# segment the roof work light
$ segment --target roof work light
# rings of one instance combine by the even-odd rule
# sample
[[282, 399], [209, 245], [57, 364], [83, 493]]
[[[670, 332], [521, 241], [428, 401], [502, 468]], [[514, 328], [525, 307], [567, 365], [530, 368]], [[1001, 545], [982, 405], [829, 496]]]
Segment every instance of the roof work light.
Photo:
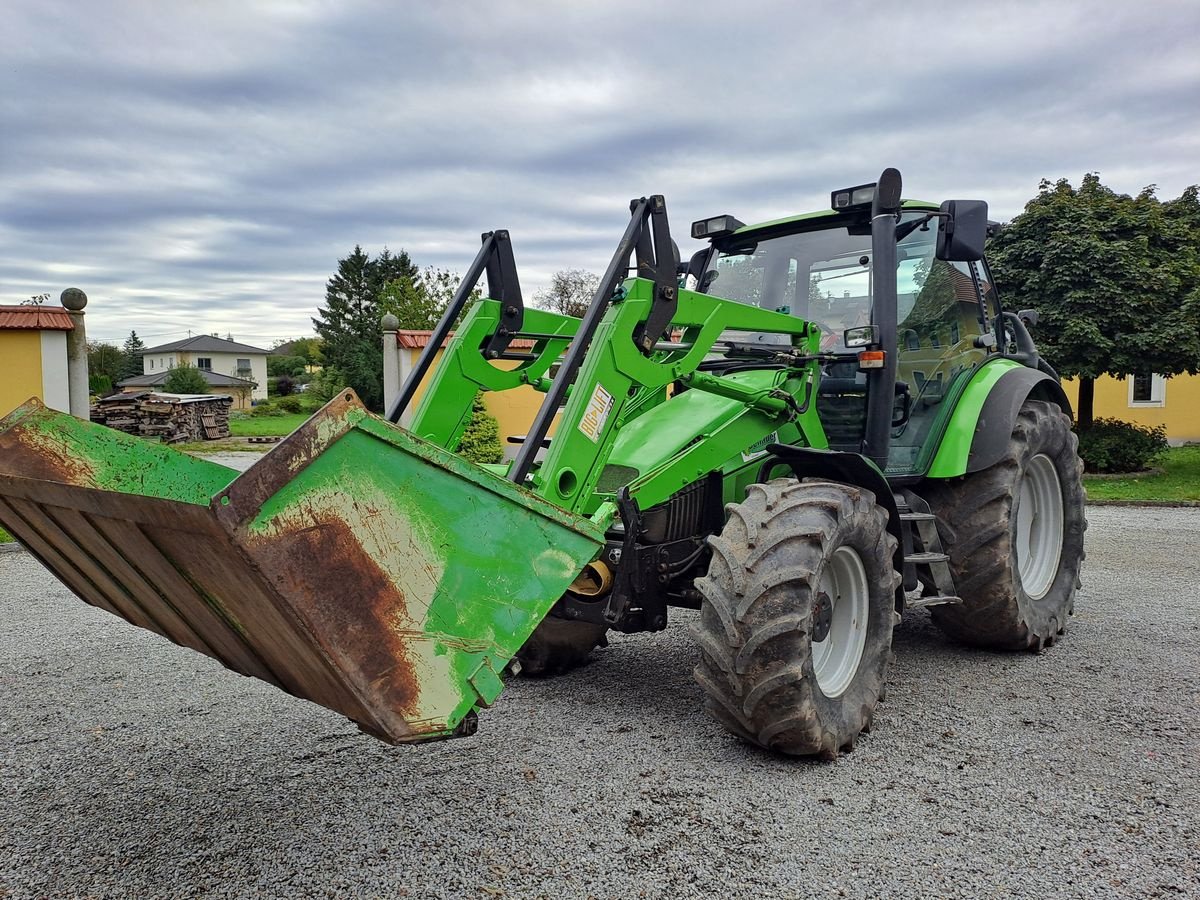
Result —
[[877, 183], [872, 183], [834, 191], [831, 194], [831, 208], [837, 211], [850, 211], [870, 207], [874, 198]]
[[693, 239], [711, 239], [731, 234], [745, 224], [732, 215], [725, 214], [693, 222], [691, 228], [691, 235]]

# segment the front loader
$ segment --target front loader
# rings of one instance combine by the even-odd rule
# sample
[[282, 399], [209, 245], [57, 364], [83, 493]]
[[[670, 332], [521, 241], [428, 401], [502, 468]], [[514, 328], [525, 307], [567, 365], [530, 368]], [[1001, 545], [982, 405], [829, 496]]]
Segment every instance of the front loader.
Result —
[[[553, 675], [581, 662], [610, 629], [631, 633], [664, 630], [675, 608], [696, 608], [697, 677], [709, 712], [734, 735], [786, 754], [834, 757], [868, 730], [885, 681], [893, 626], [907, 609], [930, 605], [935, 622], [953, 637], [977, 646], [1040, 650], [1061, 635], [1072, 609], [1082, 555], [1083, 492], [1066, 396], [1017, 317], [1001, 309], [983, 258], [985, 203], [901, 201], [899, 173], [889, 168], [876, 183], [833, 192], [829, 210], [748, 227], [727, 214], [692, 224], [705, 247], [681, 265], [660, 195], [633, 201], [628, 225], [587, 311], [580, 319], [524, 306], [508, 233], [490, 231], [419, 361], [383, 418], [370, 414], [347, 389], [243, 474], [28, 403], [0, 421], [0, 522], [85, 601], [340, 713], [385, 741], [408, 742], [471, 733], [510, 670]], [[477, 467], [456, 454], [477, 393], [526, 386], [545, 396], [509, 463]], [[487, 298], [468, 300], [486, 274]]]

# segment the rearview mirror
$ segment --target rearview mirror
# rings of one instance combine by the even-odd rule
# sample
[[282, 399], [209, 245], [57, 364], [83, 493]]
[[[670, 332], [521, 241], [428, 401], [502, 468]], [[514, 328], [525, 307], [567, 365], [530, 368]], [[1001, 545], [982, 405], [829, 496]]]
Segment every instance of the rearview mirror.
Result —
[[986, 201], [950, 200], [942, 203], [937, 236], [936, 256], [939, 260], [968, 262], [983, 259], [988, 222], [987, 215], [988, 208]]
[[848, 348], [856, 348], [867, 347], [878, 343], [878, 328], [874, 324], [846, 329], [843, 333], [843, 344]]

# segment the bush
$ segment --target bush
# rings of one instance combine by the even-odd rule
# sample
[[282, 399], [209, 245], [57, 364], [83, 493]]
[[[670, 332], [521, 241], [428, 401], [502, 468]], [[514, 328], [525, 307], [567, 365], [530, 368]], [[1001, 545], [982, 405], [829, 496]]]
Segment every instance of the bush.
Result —
[[1079, 431], [1079, 453], [1084, 462], [1086, 471], [1090, 473], [1121, 473], [1141, 471], [1147, 468], [1168, 449], [1165, 428], [1161, 426], [1147, 427], [1111, 418], [1097, 418], [1089, 428]]
[[319, 409], [322, 403], [318, 400], [305, 394], [292, 394], [282, 397], [276, 397], [265, 401], [261, 401], [252, 408], [251, 415], [258, 417], [267, 417], [301, 413], [310, 414]]
[[291, 377], [285, 376], [277, 377], [275, 388], [276, 394], [281, 397], [285, 397], [294, 393], [295, 385]]
[[321, 403], [326, 402], [342, 389], [347, 386], [348, 382], [342, 374], [333, 368], [327, 368], [313, 375], [309, 382], [309, 386], [306, 392], [307, 396]]
[[163, 384], [163, 391], [167, 393], [188, 394], [205, 394], [209, 392], [209, 384], [198, 368], [190, 365], [180, 365], [170, 370]]
[[96, 395], [107, 395], [112, 392], [113, 388], [112, 379], [106, 375], [89, 375], [89, 393]]
[[320, 407], [321, 403], [311, 398], [306, 397], [302, 394], [292, 394], [277, 398], [274, 402], [278, 409], [286, 413], [309, 413], [314, 412]]
[[487, 412], [481, 395], [477, 394], [472, 407], [472, 415], [458, 447], [458, 453], [467, 460], [479, 464], [489, 464], [498, 463], [503, 460], [503, 450], [499, 436], [499, 428], [497, 420]]

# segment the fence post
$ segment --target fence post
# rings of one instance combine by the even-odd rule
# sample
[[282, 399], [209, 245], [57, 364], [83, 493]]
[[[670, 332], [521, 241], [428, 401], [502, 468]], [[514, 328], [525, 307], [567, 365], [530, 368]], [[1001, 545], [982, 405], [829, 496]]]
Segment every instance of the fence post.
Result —
[[401, 380], [398, 338], [399, 321], [397, 317], [389, 313], [384, 315], [381, 320], [383, 361], [383, 375], [384, 409], [389, 409], [401, 388]]
[[87, 341], [84, 320], [85, 316], [84, 311], [88, 301], [86, 294], [78, 288], [68, 288], [61, 293], [60, 302], [70, 315], [74, 328], [66, 334], [67, 346], [67, 368], [69, 409], [70, 415], [87, 420], [89, 416], [90, 396]]

